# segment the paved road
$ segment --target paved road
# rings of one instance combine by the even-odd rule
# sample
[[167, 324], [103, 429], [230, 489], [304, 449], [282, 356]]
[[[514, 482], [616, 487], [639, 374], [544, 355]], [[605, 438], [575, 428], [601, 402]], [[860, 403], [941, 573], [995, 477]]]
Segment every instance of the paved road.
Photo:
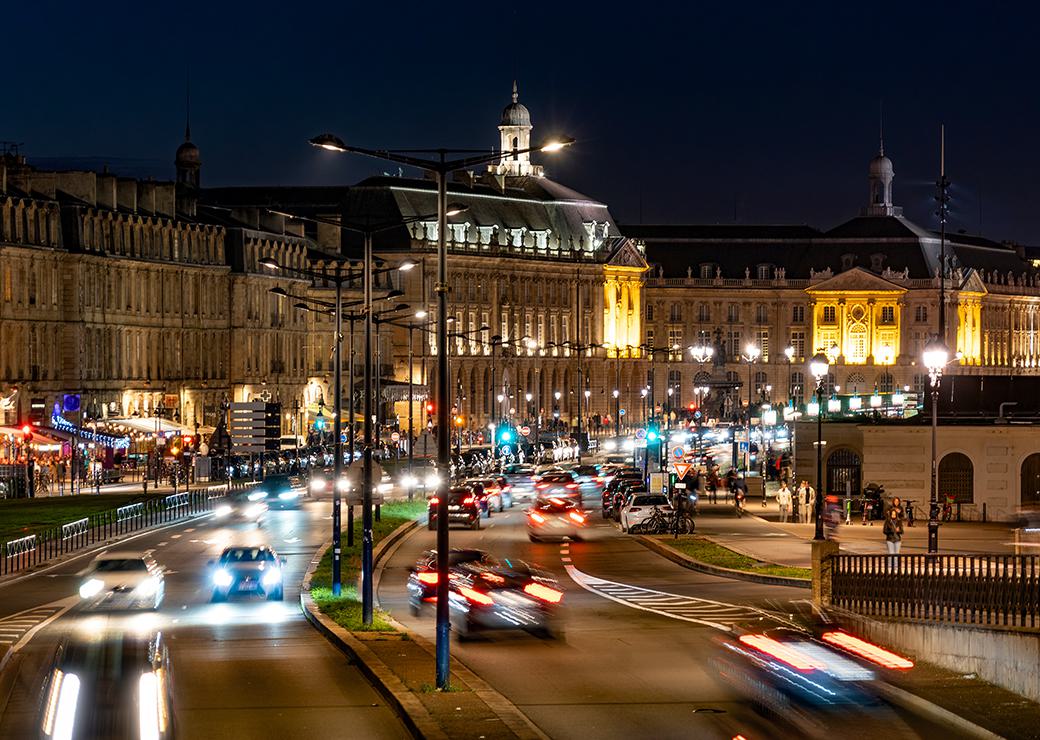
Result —
[[[752, 738], [800, 735], [783, 723], [777, 724], [753, 711], [746, 700], [719, 679], [711, 664], [720, 630], [731, 623], [804, 610], [807, 591], [711, 577], [684, 569], [648, 551], [598, 518], [586, 541], [569, 545], [529, 543], [519, 506], [512, 511], [495, 515], [482, 531], [452, 530], [453, 544], [487, 549], [499, 556], [535, 561], [555, 572], [566, 589], [566, 639], [544, 640], [521, 634], [494, 634], [479, 642], [453, 643], [453, 654], [522, 709], [544, 731], [553, 738], [731, 738], [739, 734]], [[421, 528], [405, 539], [386, 561], [377, 592], [382, 606], [407, 625], [433, 640], [432, 609], [417, 618], [409, 615], [404, 584], [407, 570], [422, 550], [434, 547], [434, 533]], [[887, 705], [865, 720], [849, 714], [823, 723], [818, 735], [877, 737], [879, 726], [891, 737], [957, 737], [957, 733]]]
[[[401, 723], [363, 676], [304, 620], [299, 608], [299, 583], [308, 563], [330, 527], [329, 504], [309, 501], [300, 511], [271, 512], [265, 529], [243, 524], [224, 526], [207, 519], [141, 535], [125, 547], [154, 550], [156, 559], [168, 568], [166, 599], [155, 619], [168, 636], [175, 677], [175, 708], [181, 738], [291, 738], [340, 737], [396, 738], [409, 737]], [[0, 586], [0, 654], [4, 654], [31, 630], [43, 625], [13, 657], [0, 675], [0, 739], [33, 737], [33, 719], [48, 662], [60, 637], [86, 620], [74, 607], [79, 580], [75, 574], [89, 562], [86, 557], [17, 582]], [[287, 558], [285, 602], [250, 600], [210, 605], [205, 565], [228, 544], [254, 544], [269, 543]]]

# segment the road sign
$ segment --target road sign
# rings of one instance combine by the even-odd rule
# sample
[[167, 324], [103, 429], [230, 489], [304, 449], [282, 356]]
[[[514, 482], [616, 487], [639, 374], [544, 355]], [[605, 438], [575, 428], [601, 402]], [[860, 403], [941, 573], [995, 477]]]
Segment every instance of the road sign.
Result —
[[619, 416], [623, 416], [626, 414], [626, 410], [624, 408], [620, 408], [618, 412]]
[[677, 446], [672, 449], [672, 453], [673, 457], [677, 460], [682, 460], [686, 453], [685, 449], [681, 446]]
[[399, 433], [395, 431], [390, 435], [391, 441], [397, 443], [400, 439], [400, 435]]
[[694, 463], [676, 462], [672, 464], [678, 480], [682, 480], [689, 472], [694, 467]]
[[702, 416], [702, 414], [700, 410], [696, 410], [694, 414], [694, 418], [699, 420]]
[[647, 433], [645, 429], [641, 428], [637, 430], [635, 435], [637, 439], [643, 439], [645, 438]]
[[230, 408], [230, 434], [233, 450], [237, 453], [259, 453], [278, 450], [280, 442], [281, 405], [277, 403], [269, 403], [262, 401], [234, 402]]
[[531, 431], [530, 427], [525, 425], [525, 426], [520, 427], [519, 431], [522, 436], [527, 437], [529, 436]]

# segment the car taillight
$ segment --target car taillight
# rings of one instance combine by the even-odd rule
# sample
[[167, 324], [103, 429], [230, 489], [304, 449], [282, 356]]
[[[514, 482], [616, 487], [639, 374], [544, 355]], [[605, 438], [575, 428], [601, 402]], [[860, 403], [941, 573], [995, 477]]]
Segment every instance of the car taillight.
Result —
[[585, 517], [575, 511], [571, 511], [568, 515], [570, 519], [579, 524], [585, 524]]
[[488, 594], [466, 587], [460, 587], [459, 592], [468, 600], [473, 603], [484, 605], [490, 605], [494, 603], [493, 598]]
[[431, 585], [437, 585], [439, 578], [438, 573], [434, 571], [426, 571], [424, 572], [419, 572], [417, 577], [420, 582]]
[[431, 497], [428, 501], [429, 505], [432, 506], [437, 506], [439, 503], [439, 499], [436, 497]]
[[886, 668], [899, 669], [909, 669], [915, 667], [912, 661], [847, 633], [839, 631], [823, 632], [822, 639], [826, 642], [858, 655], [863, 658]]
[[541, 524], [545, 522], [546, 518], [537, 512], [532, 511], [530, 514], [530, 518], [536, 523]]
[[531, 582], [524, 587], [524, 592], [541, 600], [551, 603], [558, 603], [562, 600], [563, 592], [554, 589], [537, 582]]
[[540, 489], [544, 489], [548, 487], [550, 485], [547, 483], [538, 483], [537, 485], [536, 483], [536, 488]]
[[765, 635], [748, 634], [740, 637], [740, 642], [785, 663], [798, 670], [807, 671], [821, 669], [826, 667], [823, 663], [793, 646], [782, 643]]
[[573, 490], [574, 489], [578, 488], [578, 484], [574, 483], [570, 483], [565, 485], [565, 488]]
[[468, 496], [462, 500], [463, 505], [464, 504], [471, 504], [475, 502], [476, 500], [475, 496]]
[[505, 583], [505, 578], [496, 574], [488, 572], [481, 573], [482, 578], [490, 583], [503, 584]]

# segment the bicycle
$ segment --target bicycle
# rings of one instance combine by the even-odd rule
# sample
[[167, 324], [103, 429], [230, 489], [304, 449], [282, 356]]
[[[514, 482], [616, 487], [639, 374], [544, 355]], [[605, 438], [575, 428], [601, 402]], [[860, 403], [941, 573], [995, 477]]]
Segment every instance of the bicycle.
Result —
[[670, 530], [672, 534], [676, 537], [681, 534], [692, 534], [695, 529], [695, 524], [692, 516], [687, 512], [683, 512], [675, 511], [671, 517]]
[[942, 522], [951, 522], [953, 511], [953, 504], [952, 499], [948, 498], [942, 503], [941, 518]]
[[669, 519], [663, 514], [659, 508], [655, 506], [653, 511], [650, 516], [639, 525], [630, 528], [634, 533], [649, 534], [666, 534], [669, 530]]

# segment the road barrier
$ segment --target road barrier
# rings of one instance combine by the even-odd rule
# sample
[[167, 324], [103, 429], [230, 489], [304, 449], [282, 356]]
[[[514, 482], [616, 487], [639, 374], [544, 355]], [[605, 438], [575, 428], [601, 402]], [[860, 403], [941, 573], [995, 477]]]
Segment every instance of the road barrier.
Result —
[[102, 512], [5, 543], [0, 550], [0, 576], [27, 569], [64, 554], [126, 534], [190, 517], [211, 510], [217, 501], [223, 498], [226, 492], [222, 488], [217, 496], [206, 490], [188, 492], [160, 498], [155, 498]]
[[830, 603], [857, 613], [884, 617], [927, 620], [985, 626], [1037, 628], [1040, 621], [1040, 555], [947, 554], [867, 555], [840, 554], [832, 558]]

